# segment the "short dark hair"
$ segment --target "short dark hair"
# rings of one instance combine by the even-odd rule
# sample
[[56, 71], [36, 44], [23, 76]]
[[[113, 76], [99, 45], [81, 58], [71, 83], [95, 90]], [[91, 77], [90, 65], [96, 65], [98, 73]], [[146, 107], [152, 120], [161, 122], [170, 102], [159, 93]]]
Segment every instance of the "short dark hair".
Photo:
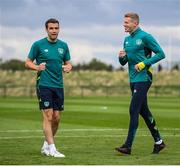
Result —
[[130, 12], [128, 13], [127, 13], [123, 16], [125, 17], [129, 17], [134, 20], [137, 21], [138, 25], [139, 23], [139, 15], [136, 13]]
[[51, 19], [48, 19], [45, 23], [46, 30], [48, 28], [48, 24], [51, 23], [57, 23], [59, 26], [59, 21], [58, 20], [54, 18], [49, 18]]

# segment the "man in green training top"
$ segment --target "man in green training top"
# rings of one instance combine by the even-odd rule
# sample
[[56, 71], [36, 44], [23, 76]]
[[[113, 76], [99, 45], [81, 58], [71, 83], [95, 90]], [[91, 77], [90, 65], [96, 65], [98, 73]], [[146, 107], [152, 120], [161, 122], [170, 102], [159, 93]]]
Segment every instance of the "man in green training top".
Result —
[[[32, 46], [25, 64], [26, 67], [31, 69], [37, 71], [37, 94], [39, 101], [39, 106], [42, 111], [43, 121], [43, 130], [45, 138], [43, 145], [41, 149], [41, 153], [48, 156], [59, 157], [65, 157], [65, 155], [61, 153], [56, 149], [54, 141], [54, 137], [57, 131], [61, 115], [61, 112], [64, 108], [64, 99], [63, 80], [63, 76], [62, 71], [67, 73], [71, 71], [72, 67], [70, 60], [70, 55], [68, 45], [64, 42], [58, 39], [59, 27], [59, 21], [55, 19], [51, 18], [51, 19], [47, 20], [45, 24], [46, 31], [48, 36], [44, 38], [35, 42]], [[32, 62], [36, 61], [36, 63]]]
[[[158, 130], [154, 119], [148, 107], [147, 94], [152, 82], [152, 70], [151, 66], [159, 61], [166, 57], [163, 51], [155, 39], [149, 34], [145, 32], [139, 28], [139, 18], [138, 14], [134, 13], [127, 13], [124, 17], [124, 24], [125, 32], [128, 32], [130, 35], [124, 39], [124, 49], [119, 52], [119, 61], [122, 66], [128, 63], [129, 74], [130, 86], [132, 94], [131, 101], [129, 109], [130, 115], [130, 119], [128, 135], [123, 145], [114, 149], [124, 154], [131, 154], [131, 149], [138, 125], [139, 114], [142, 116], [153, 137], [155, 142], [154, 147], [152, 153], [157, 154], [165, 147], [165, 145], [160, 135]], [[152, 52], [155, 54], [152, 56]]]

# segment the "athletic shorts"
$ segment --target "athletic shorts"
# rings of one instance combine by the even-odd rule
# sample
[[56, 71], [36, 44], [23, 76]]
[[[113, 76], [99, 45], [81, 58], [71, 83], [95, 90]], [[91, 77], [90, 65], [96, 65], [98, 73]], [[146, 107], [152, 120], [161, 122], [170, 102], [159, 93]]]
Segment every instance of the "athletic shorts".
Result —
[[53, 110], [57, 110], [60, 111], [64, 110], [64, 89], [62, 88], [56, 88], [50, 87], [41, 86], [37, 87], [37, 95], [39, 102], [39, 106], [40, 110], [42, 110], [52, 108]]

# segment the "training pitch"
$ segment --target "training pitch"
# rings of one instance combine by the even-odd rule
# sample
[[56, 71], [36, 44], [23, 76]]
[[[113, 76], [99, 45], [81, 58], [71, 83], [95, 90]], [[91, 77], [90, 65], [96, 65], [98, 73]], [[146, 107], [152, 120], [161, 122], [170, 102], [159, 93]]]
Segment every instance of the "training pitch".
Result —
[[149, 97], [149, 106], [155, 118], [161, 134], [167, 146], [159, 155], [155, 155], [151, 154], [153, 147], [153, 140], [144, 122], [140, 116], [139, 126], [132, 150], [132, 155], [128, 156], [119, 154], [114, 150], [114, 148], [121, 145], [126, 137], [129, 118], [128, 105], [129, 107], [130, 98], [126, 97], [86, 97], [82, 98], [78, 97], [71, 98], [67, 97], [65, 101], [65, 111], [63, 112], [59, 130], [55, 139], [58, 150], [65, 154], [67, 158], [57, 158], [47, 157], [40, 154], [40, 150], [43, 140], [42, 125], [41, 121], [42, 121], [41, 113], [38, 109], [38, 104], [36, 98], [28, 98], [9, 97], [5, 98], [0, 98], [0, 164], [5, 165], [9, 165], [13, 164], [20, 165], [86, 165], [90, 164], [94, 165], [129, 165], [133, 164], [140, 165], [154, 165], [169, 164], [173, 165], [180, 164], [180, 98], [156, 97]]

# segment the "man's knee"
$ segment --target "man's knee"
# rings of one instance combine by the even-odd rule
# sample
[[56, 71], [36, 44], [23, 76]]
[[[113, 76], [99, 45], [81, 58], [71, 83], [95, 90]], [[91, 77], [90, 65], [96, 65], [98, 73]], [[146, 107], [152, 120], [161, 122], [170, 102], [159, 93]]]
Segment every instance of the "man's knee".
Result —
[[52, 121], [53, 117], [53, 110], [51, 109], [45, 109], [47, 110], [43, 110], [43, 116], [44, 120], [48, 121]]
[[60, 119], [60, 116], [59, 112], [54, 112], [53, 115], [52, 119], [54, 123], [59, 123]]

